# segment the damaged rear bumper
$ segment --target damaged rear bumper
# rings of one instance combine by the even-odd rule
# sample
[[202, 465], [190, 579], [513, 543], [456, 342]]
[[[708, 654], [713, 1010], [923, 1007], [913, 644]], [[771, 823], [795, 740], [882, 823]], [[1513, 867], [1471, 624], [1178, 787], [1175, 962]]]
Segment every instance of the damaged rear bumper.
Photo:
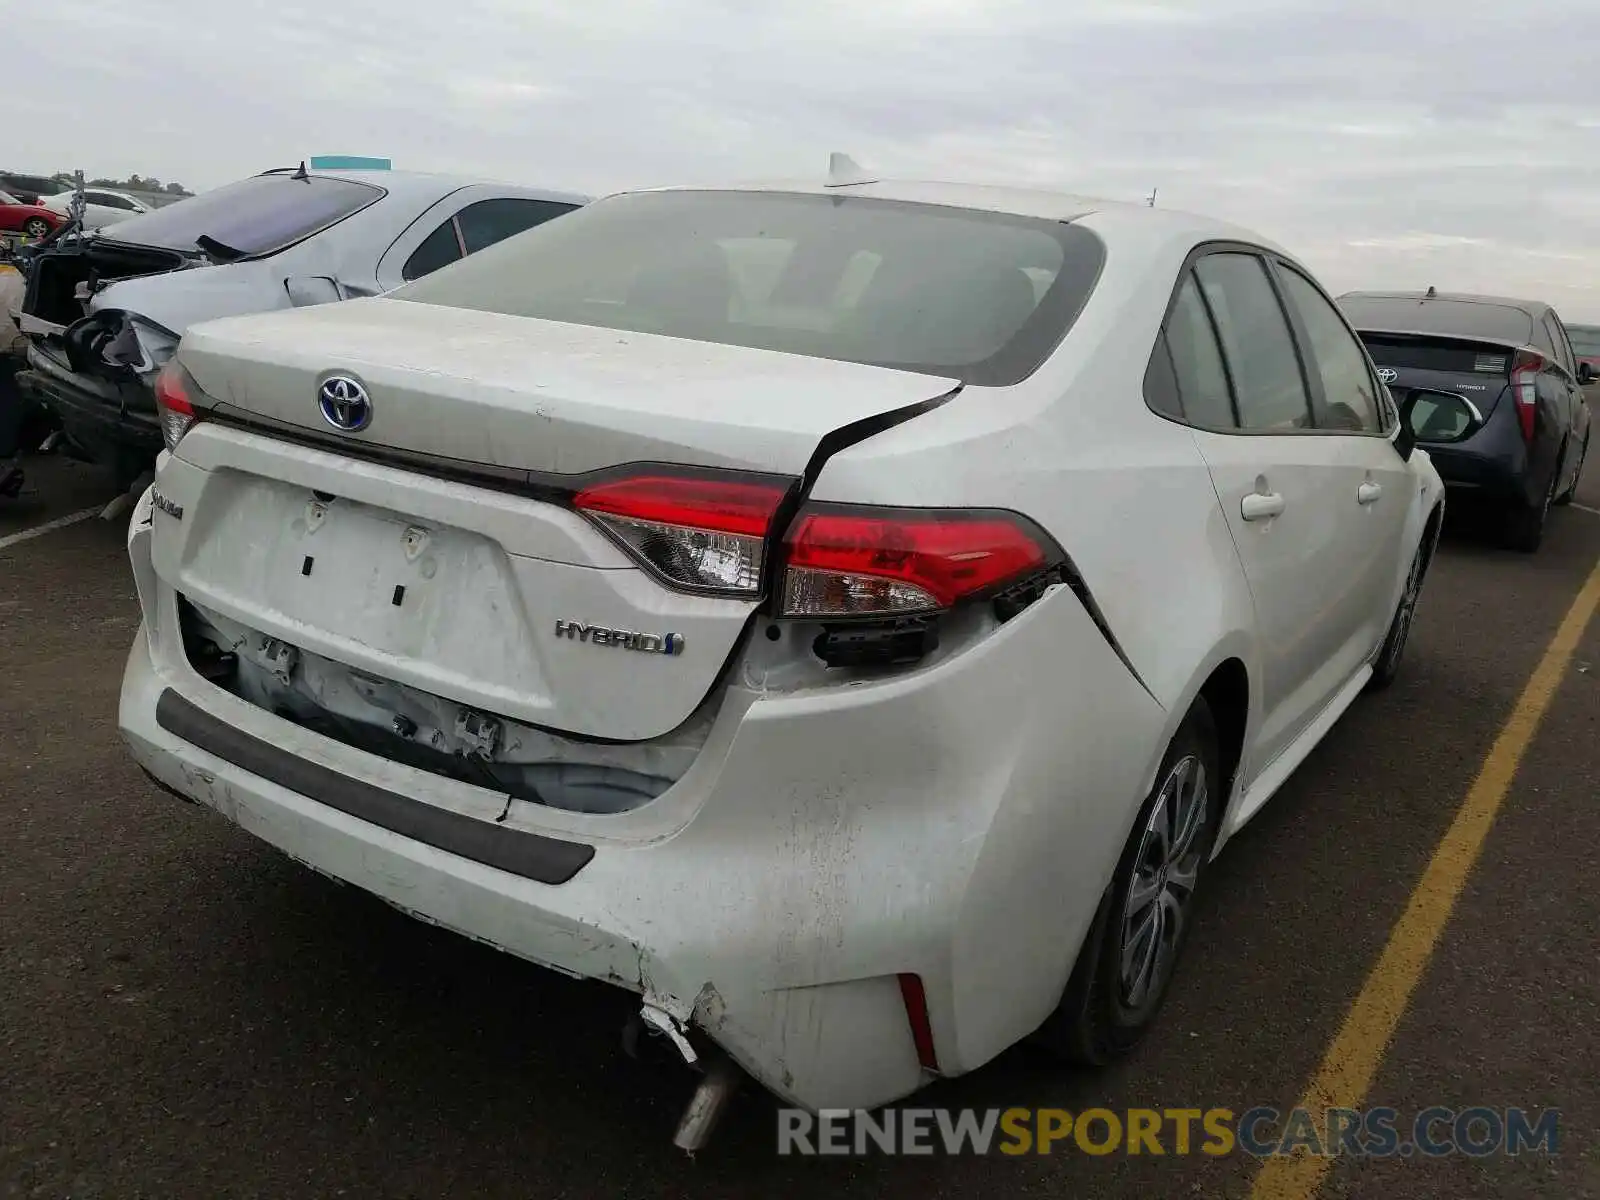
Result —
[[[880, 681], [775, 692], [736, 669], [701, 754], [675, 785], [639, 810], [603, 815], [542, 809], [349, 746], [275, 715], [202, 678], [182, 647], [178, 593], [152, 566], [152, 524], [177, 518], [153, 509], [148, 491], [130, 525], [129, 552], [144, 620], [127, 660], [118, 723], [136, 761], [162, 785], [205, 805], [297, 860], [431, 922], [570, 975], [607, 981], [640, 995], [646, 1008], [707, 1039], [781, 1100], [806, 1108], [872, 1108], [909, 1095], [934, 1076], [972, 1071], [1038, 1027], [1057, 1003], [1133, 811], [1157, 764], [1165, 716], [1116, 659], [1070, 592], [1058, 589], [948, 663]], [[1077, 728], [1090, 752], [1064, 780], [1057, 755], [1060, 727]], [[926, 1064], [912, 1020], [925, 1020], [936, 1061]], [[1040, 688], [1071, 679], [1043, 704]], [[1049, 621], [1054, 639], [1028, 628]]]
[[[895, 977], [843, 981], [798, 989], [775, 986], [788, 953], [768, 942], [787, 922], [775, 921], [754, 877], [741, 887], [735, 877], [710, 909], [711, 896], [673, 884], [698, 868], [665, 846], [606, 846], [512, 830], [525, 846], [497, 836], [493, 853], [484, 853], [473, 832], [505, 833], [480, 819], [420, 801], [398, 776], [423, 774], [406, 768], [373, 771], [382, 782], [357, 781], [318, 759], [360, 754], [272, 716], [200, 680], [175, 682], [161, 674], [143, 629], [130, 655], [121, 700], [121, 730], [136, 760], [161, 785], [208, 807], [314, 869], [372, 892], [404, 911], [566, 974], [608, 981], [640, 994], [645, 1004], [708, 1036], [765, 1087], [789, 1102], [808, 1107], [870, 1107], [908, 1094], [925, 1082]], [[792, 946], [796, 969], [821, 946]], [[298, 779], [273, 779], [289, 761], [298, 764]], [[352, 787], [369, 791], [367, 807], [350, 801]], [[761, 873], [755, 863], [744, 863], [732, 875]], [[254, 759], [236, 752], [240, 742], [253, 743]], [[343, 788], [329, 789], [329, 777], [343, 779]]]
[[24, 394], [53, 413], [69, 437], [99, 461], [110, 464], [137, 459], [147, 466], [165, 446], [151, 388], [135, 375], [119, 381], [90, 377], [76, 372], [48, 346], [35, 344], [28, 351], [28, 369], [17, 374], [17, 385]]

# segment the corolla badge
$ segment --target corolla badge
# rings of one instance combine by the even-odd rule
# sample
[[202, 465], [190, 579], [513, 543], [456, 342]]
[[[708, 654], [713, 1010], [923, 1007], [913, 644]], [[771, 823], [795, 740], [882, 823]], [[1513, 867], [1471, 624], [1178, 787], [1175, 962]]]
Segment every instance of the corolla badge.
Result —
[[371, 401], [363, 385], [355, 379], [345, 375], [333, 375], [323, 381], [318, 392], [319, 408], [325, 420], [336, 429], [348, 432], [360, 431], [370, 424], [373, 414]]
[[1395, 369], [1387, 367], [1380, 367], [1377, 372], [1381, 381], [1386, 384], [1393, 383], [1397, 378], [1398, 373]]

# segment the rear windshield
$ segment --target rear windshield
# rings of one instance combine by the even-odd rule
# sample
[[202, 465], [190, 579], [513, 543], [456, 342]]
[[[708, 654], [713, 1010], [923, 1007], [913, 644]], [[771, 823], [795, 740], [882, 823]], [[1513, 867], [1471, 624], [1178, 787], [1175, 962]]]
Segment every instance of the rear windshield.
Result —
[[1510, 306], [1456, 300], [1373, 296], [1356, 294], [1340, 297], [1339, 304], [1356, 330], [1415, 331], [1507, 341], [1520, 345], [1529, 343], [1533, 337], [1533, 321], [1527, 312]]
[[1600, 327], [1569, 325], [1566, 328], [1574, 353], [1579, 356], [1586, 357], [1600, 356]]
[[1363, 333], [1362, 338], [1375, 364], [1380, 367], [1430, 370], [1462, 374], [1506, 375], [1509, 371], [1512, 355], [1509, 349], [1439, 337], [1412, 337]]
[[0, 182], [9, 190], [23, 191], [38, 194], [42, 196], [58, 194], [66, 189], [59, 182], [48, 178], [19, 175], [0, 176]]
[[198, 239], [205, 236], [245, 257], [267, 255], [287, 247], [375, 202], [385, 194], [382, 188], [362, 183], [316, 175], [302, 181], [285, 174], [254, 176], [117, 223], [107, 237], [121, 242], [187, 251], [197, 250]]
[[877, 365], [1002, 386], [1023, 380], [1052, 352], [1089, 297], [1104, 261], [1103, 243], [1087, 229], [1056, 221], [860, 197], [752, 192], [670, 191], [614, 196], [522, 233], [388, 294], [397, 299]]

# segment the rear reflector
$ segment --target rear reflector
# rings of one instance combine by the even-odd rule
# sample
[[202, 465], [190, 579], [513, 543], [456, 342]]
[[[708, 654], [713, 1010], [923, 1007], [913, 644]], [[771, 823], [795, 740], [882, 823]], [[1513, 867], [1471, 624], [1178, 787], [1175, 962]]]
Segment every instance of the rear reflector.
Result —
[[198, 390], [189, 374], [174, 359], [169, 361], [158, 374], [154, 389], [165, 445], [169, 451], [175, 450], [179, 442], [198, 419], [194, 400]]
[[1537, 382], [1545, 367], [1545, 361], [1542, 356], [1530, 351], [1518, 351], [1511, 373], [1511, 386], [1521, 431], [1525, 441], [1531, 444], [1535, 434], [1538, 403], [1537, 392]]
[[991, 593], [1048, 567], [1054, 559], [1048, 537], [1017, 514], [923, 509], [879, 509], [834, 505], [804, 507], [795, 519], [786, 538], [781, 616], [814, 619], [897, 616], [946, 610], [965, 600]]
[[749, 597], [759, 596], [765, 559], [765, 545], [775, 515], [790, 489], [790, 481], [721, 477], [663, 469], [655, 473], [632, 475], [584, 488], [572, 499], [573, 506], [598, 524], [632, 556], [668, 584], [681, 590]]
[[919, 975], [906, 973], [898, 976], [901, 992], [920, 1065], [927, 1071], [938, 1072], [938, 1064], [929, 1015], [924, 984]]

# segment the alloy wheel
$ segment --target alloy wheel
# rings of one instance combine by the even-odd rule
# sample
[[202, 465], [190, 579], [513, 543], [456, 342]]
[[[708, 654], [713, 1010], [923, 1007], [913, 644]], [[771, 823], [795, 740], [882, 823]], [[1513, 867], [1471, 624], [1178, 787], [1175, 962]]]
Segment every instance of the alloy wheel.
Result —
[[1202, 835], [1209, 818], [1209, 794], [1205, 768], [1200, 758], [1190, 754], [1173, 765], [1162, 784], [1142, 836], [1123, 910], [1118, 976], [1122, 1004], [1136, 1010], [1161, 991], [1172, 968], [1189, 913], [1207, 841]]
[[1424, 548], [1419, 547], [1410, 569], [1396, 615], [1394, 628], [1388, 647], [1384, 666], [1392, 669], [1404, 649], [1421, 589], [1424, 565]]

